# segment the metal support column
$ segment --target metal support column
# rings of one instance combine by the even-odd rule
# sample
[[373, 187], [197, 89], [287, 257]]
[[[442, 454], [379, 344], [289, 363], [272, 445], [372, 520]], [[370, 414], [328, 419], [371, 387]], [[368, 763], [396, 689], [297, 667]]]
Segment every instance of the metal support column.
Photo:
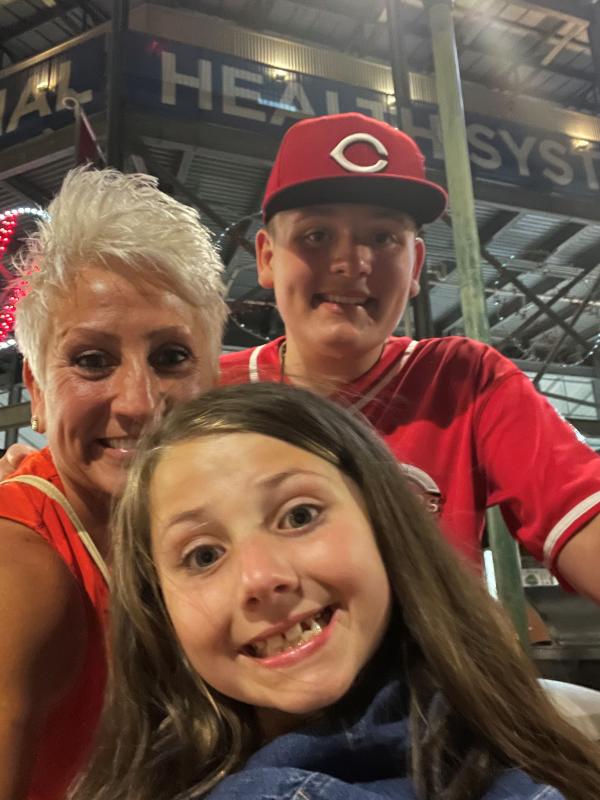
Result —
[[[396, 112], [397, 119], [399, 119], [401, 107], [409, 105], [411, 100], [409, 71], [405, 51], [402, 34], [403, 25], [401, 17], [401, 0], [386, 0], [386, 10], [388, 23], [389, 43], [389, 54], [393, 80]], [[427, 338], [433, 336], [433, 327], [427, 270], [426, 263], [422, 271], [420, 281], [420, 294], [410, 303], [414, 324], [414, 331], [406, 332], [410, 328], [407, 309], [404, 321], [405, 335], [414, 335], [418, 339]]]
[[410, 103], [410, 85], [409, 72], [402, 37], [402, 25], [400, 13], [400, 0], [386, 0], [386, 10], [388, 21], [390, 62], [392, 70], [397, 115], [399, 116], [401, 105]]
[[[8, 406], [13, 407], [17, 406], [21, 403], [23, 387], [22, 383], [21, 370], [18, 358], [13, 356], [11, 367], [11, 385], [8, 394]], [[18, 442], [19, 426], [16, 424], [5, 429], [5, 434], [4, 447], [7, 448]]]
[[594, 86], [595, 101], [597, 106], [600, 107], [600, 6], [597, 2], [589, 7], [589, 11], [590, 19], [588, 29], [588, 35], [590, 46], [595, 79]]
[[[475, 207], [460, 75], [452, 14], [453, 0], [423, 0], [428, 13], [431, 28], [438, 103], [442, 128], [446, 173], [451, 206], [453, 235], [461, 289], [460, 294], [466, 335], [482, 341], [489, 341], [489, 330], [481, 265], [480, 245], [475, 213]], [[499, 599], [510, 615], [524, 647], [528, 641], [524, 595], [521, 582], [520, 559], [517, 545], [508, 533], [499, 510], [495, 508], [489, 511], [487, 521], [490, 543], [493, 553]]]
[[113, 0], [111, 32], [109, 42], [109, 53], [107, 99], [107, 164], [117, 169], [123, 170], [125, 157], [124, 148], [124, 94], [123, 89], [125, 78], [123, 69], [125, 46], [125, 36], [128, 30], [129, 12], [129, 0]]

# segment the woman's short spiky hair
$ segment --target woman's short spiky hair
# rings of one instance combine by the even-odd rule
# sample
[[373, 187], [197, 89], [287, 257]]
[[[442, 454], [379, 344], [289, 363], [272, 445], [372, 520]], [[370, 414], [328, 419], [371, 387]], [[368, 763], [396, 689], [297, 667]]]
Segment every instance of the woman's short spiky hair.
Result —
[[113, 272], [123, 269], [126, 274], [164, 286], [198, 310], [206, 338], [207, 354], [216, 368], [226, 311], [223, 295], [222, 273], [223, 266], [206, 227], [201, 224], [196, 210], [182, 204], [158, 189], [156, 177], [140, 174], [124, 174], [112, 169], [98, 171], [85, 168], [77, 168], [68, 173], [59, 192], [48, 208], [50, 220], [40, 222], [37, 230], [28, 240], [16, 262], [17, 271], [29, 284], [27, 294], [17, 305], [15, 334], [20, 349], [27, 360], [38, 383], [43, 385], [45, 374], [45, 351], [56, 302], [70, 290], [82, 266], [104, 267]]

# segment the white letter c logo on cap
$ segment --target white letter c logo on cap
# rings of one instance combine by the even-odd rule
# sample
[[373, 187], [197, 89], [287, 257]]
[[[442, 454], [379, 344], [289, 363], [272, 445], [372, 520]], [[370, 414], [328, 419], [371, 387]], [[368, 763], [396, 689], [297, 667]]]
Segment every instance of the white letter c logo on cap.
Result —
[[[385, 146], [375, 137], [367, 133], [354, 133], [341, 140], [329, 154], [342, 168], [350, 172], [361, 173], [375, 173], [384, 169], [388, 164], [388, 152]], [[372, 145], [378, 155], [385, 157], [380, 159], [371, 165], [360, 165], [350, 161], [345, 155], [346, 148], [352, 144], [360, 142]]]

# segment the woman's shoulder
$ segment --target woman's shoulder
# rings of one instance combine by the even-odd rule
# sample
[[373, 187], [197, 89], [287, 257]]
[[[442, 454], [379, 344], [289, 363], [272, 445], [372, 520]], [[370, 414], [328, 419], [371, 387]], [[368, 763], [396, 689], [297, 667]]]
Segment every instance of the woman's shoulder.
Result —
[[47, 480], [56, 485], [60, 485], [60, 481], [55, 464], [48, 446], [40, 450], [27, 455], [19, 465], [17, 469], [8, 476], [7, 480], [20, 475], [33, 475]]
[[62, 491], [62, 484], [58, 475], [51, 455], [47, 447], [40, 451], [27, 456], [17, 469], [6, 479], [0, 483], [0, 525], [13, 522], [28, 528], [48, 540], [52, 538], [50, 529], [54, 527], [56, 511], [48, 501], [47, 496], [35, 487], [14, 479], [23, 476], [32, 476], [44, 479]]

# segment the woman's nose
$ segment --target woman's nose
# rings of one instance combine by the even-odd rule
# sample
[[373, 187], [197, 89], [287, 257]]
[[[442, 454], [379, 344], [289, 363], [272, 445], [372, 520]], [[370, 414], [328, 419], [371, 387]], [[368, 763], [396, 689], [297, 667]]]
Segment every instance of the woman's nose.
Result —
[[113, 413], [137, 420], [143, 423], [150, 421], [160, 411], [164, 398], [159, 378], [149, 366], [129, 369], [122, 366], [115, 378], [114, 396], [112, 406]]

